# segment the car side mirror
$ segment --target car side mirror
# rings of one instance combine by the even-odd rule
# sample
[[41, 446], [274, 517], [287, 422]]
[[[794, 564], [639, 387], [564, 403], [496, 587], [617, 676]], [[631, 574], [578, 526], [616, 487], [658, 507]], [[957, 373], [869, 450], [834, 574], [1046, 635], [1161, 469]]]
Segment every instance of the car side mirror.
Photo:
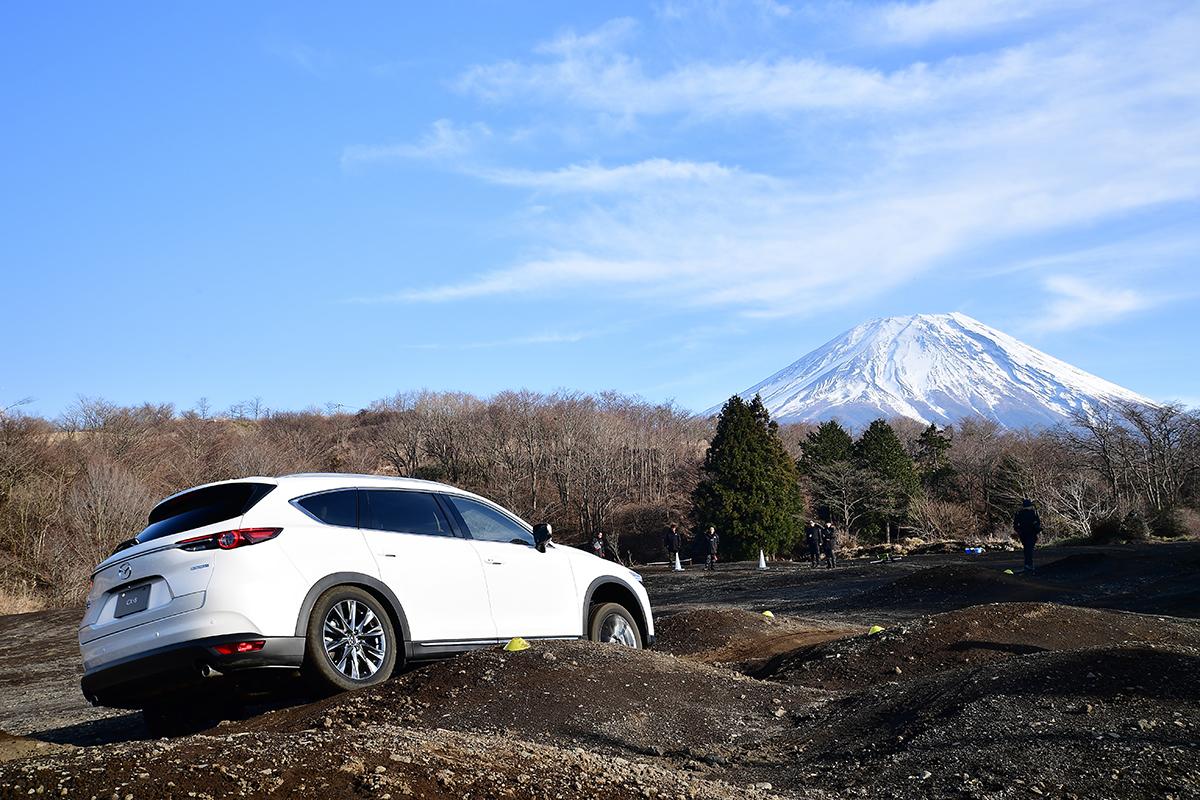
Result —
[[551, 542], [552, 536], [552, 526], [548, 523], [540, 523], [533, 526], [533, 535], [535, 543], [535, 547], [541, 552], [545, 552], [546, 545]]

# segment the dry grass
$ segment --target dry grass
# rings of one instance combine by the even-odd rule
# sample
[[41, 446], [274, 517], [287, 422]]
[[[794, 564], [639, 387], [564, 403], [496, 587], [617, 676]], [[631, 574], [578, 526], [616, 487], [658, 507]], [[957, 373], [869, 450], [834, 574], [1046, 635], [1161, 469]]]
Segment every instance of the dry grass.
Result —
[[0, 586], [0, 615], [18, 614], [44, 610], [47, 606], [43, 599], [26, 588], [18, 586], [6, 588]]

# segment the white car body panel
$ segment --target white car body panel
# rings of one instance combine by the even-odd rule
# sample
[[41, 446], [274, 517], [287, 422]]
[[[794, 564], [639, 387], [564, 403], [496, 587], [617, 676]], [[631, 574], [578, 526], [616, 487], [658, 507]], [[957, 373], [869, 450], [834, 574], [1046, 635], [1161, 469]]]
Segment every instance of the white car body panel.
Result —
[[483, 570], [472, 542], [459, 538], [367, 530], [364, 534], [379, 567], [381, 578], [395, 593], [405, 611], [409, 624], [408, 639], [420, 642], [490, 640], [496, 637]]
[[524, 637], [568, 637], [581, 635], [580, 596], [576, 589], [570, 562], [562, 547], [548, 547], [544, 553], [525, 545], [488, 541], [471, 541], [483, 563], [486, 585], [497, 635], [501, 638]]

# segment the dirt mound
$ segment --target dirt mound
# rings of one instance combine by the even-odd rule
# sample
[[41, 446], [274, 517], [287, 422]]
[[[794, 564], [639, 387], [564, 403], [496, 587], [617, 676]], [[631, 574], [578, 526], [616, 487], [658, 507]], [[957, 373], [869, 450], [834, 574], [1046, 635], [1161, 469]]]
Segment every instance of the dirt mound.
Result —
[[746, 640], [766, 638], [784, 632], [791, 632], [797, 627], [783, 617], [769, 618], [760, 613], [732, 608], [703, 607], [691, 609], [656, 619], [657, 650], [677, 655], [692, 655], [709, 651], [728, 645], [733, 640]]
[[848, 630], [780, 615], [765, 617], [763, 613], [731, 608], [704, 607], [691, 609], [656, 619], [657, 650], [713, 664], [735, 664], [740, 670], [745, 664], [762, 662], [780, 653], [846, 635]]
[[568, 797], [595, 800], [624, 800], [635, 797], [711, 800], [763, 799], [768, 792], [713, 780], [705, 766], [685, 770], [526, 741], [437, 730], [419, 731], [383, 726], [357, 730], [310, 730], [287, 735], [268, 731], [191, 736], [179, 739], [118, 744], [0, 764], [0, 798], [32, 796], [170, 798], [320, 797], [325, 798], [509, 798], [527, 800]]
[[398, 723], [613, 748], [650, 755], [682, 755], [702, 759], [732, 759], [738, 750], [791, 725], [789, 714], [812, 703], [809, 693], [790, 687], [753, 680], [739, 673], [661, 654], [582, 642], [538, 642], [528, 650], [510, 653], [499, 649], [479, 651], [417, 669], [374, 689], [336, 697], [315, 705], [269, 714], [247, 723], [248, 730], [285, 730]]
[[936, 615], [888, 629], [876, 635], [861, 635], [810, 646], [774, 659], [754, 674], [799, 685], [829, 689], [857, 689], [888, 681], [909, 681], [923, 676], [965, 666], [976, 666], [1024, 654], [1128, 643], [1174, 643], [1200, 646], [1200, 625], [1131, 614], [1050, 604], [1007, 603], [973, 607]]
[[853, 607], [876, 607], [893, 603], [902, 603], [919, 606], [962, 606], [1003, 602], [1029, 602], [1052, 601], [1061, 595], [1061, 590], [1018, 575], [1006, 574], [1000, 570], [969, 564], [949, 564], [927, 568], [901, 577], [890, 583], [850, 598], [847, 604]]
[[1200, 789], [1200, 750], [1196, 746], [1200, 713], [1200, 649], [1170, 645], [1137, 645], [1039, 653], [992, 663], [975, 670], [955, 671], [900, 685], [882, 685], [835, 702], [815, 714], [791, 750], [795, 758], [815, 762], [850, 787], [869, 780], [874, 796], [977, 796], [1023, 786], [1022, 796], [1137, 797], [1191, 796]]

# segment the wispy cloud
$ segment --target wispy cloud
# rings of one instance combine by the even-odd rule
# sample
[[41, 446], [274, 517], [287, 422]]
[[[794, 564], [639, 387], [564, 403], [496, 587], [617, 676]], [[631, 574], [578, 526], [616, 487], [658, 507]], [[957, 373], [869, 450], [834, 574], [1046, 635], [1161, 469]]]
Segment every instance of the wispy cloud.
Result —
[[343, 150], [341, 162], [344, 167], [403, 160], [422, 159], [446, 159], [460, 157], [471, 151], [479, 142], [491, 136], [490, 128], [482, 123], [460, 126], [447, 119], [439, 119], [433, 123], [429, 130], [416, 143], [401, 143], [381, 145], [351, 145]]
[[921, 43], [935, 38], [963, 36], [989, 31], [1028, 20], [1060, 8], [1082, 5], [1075, 0], [983, 0], [928, 0], [924, 2], [901, 2], [886, 4], [877, 13], [868, 17], [872, 31], [888, 39], [912, 43]]
[[[1200, 60], [1187, 41], [1200, 41], [1200, 15], [1193, 13], [1100, 31], [1089, 29], [998, 50], [882, 71], [813, 59], [737, 62], [693, 61], [653, 75], [621, 48], [633, 28], [625, 19], [589, 34], [561, 36], [538, 51], [549, 59], [476, 67], [464, 74], [461, 86], [484, 97], [516, 104], [549, 100], [599, 112], [739, 118], [767, 113], [766, 129], [816, 109], [832, 114], [819, 134], [832, 140], [863, 120], [873, 125], [881, 111], [889, 114], [888, 132], [872, 134], [845, 164], [831, 148], [823, 172], [806, 175], [761, 175], [720, 163], [652, 159], [610, 166], [587, 162], [545, 171], [503, 167], [473, 170], [483, 180], [567, 197], [558, 202], [540, 198], [541, 211], [528, 232], [542, 251], [533, 258], [462, 281], [407, 291], [394, 300], [445, 301], [531, 291], [555, 291], [590, 285], [684, 306], [729, 308], [747, 315], [804, 314], [871, 296], [948, 265], [998, 241], [1084, 225], [1162, 204], [1200, 199]], [[1056, 316], [1069, 325], [1086, 297], [1063, 282], [1064, 304]], [[1140, 300], [1122, 295], [1110, 311], [1132, 311]], [[1011, 17], [1024, 13], [1015, 5], [1005, 12]], [[947, 13], [939, 5], [921, 13]]]
[[1058, 72], [1074, 66], [1081, 71], [1088, 65], [1055, 58], [1059, 43], [1048, 43], [1042, 48], [1017, 47], [930, 62], [918, 61], [887, 70], [835, 62], [823, 58], [786, 56], [725, 62], [691, 60], [657, 73], [649, 72], [640, 59], [619, 47], [631, 27], [623, 24], [612, 30], [607, 26], [592, 34], [564, 34], [536, 51], [547, 58], [528, 62], [509, 61], [475, 66], [465, 71], [456, 84], [460, 90], [493, 102], [513, 101], [554, 102], [611, 115], [650, 115], [683, 114], [699, 117], [775, 114], [818, 111], [846, 113], [944, 111], [948, 104], [963, 101], [974, 103], [1012, 89], [1019, 82], [1028, 81], [1036, 88], [1046, 81], [1046, 67]]
[[1030, 327], [1039, 331], [1059, 331], [1106, 324], [1133, 313], [1147, 309], [1161, 301], [1137, 290], [1115, 286], [1104, 280], [1086, 279], [1073, 276], [1060, 275], [1046, 278], [1043, 282], [1044, 288], [1054, 296]]
[[[476, 176], [497, 184], [555, 192], [588, 192], [641, 191], [666, 184], [695, 183], [708, 184], [733, 178], [740, 171], [726, 167], [714, 162], [691, 162], [658, 158], [609, 168], [598, 164], [576, 164], [553, 170], [542, 171], [504, 168], [478, 168], [471, 170]], [[771, 180], [765, 176], [758, 176], [764, 181]]]
[[791, 16], [793, 12], [791, 5], [773, 0], [665, 0], [654, 5], [655, 16], [662, 20], [681, 21], [700, 16], [723, 23], [733, 17], [740, 17], [748, 14], [767, 19], [783, 19]]
[[[820, 170], [759, 172], [719, 161], [651, 157], [607, 164], [590, 161], [546, 169], [480, 164], [478, 159], [452, 159], [451, 168], [530, 193], [526, 230], [529, 257], [467, 277], [389, 295], [387, 301], [442, 302], [520, 293], [553, 293], [583, 289], [685, 307], [721, 309], [748, 316], [804, 315], [871, 297], [957, 264], [999, 242], [1088, 227], [1167, 204], [1200, 200], [1200, 52], [1200, 13], [1190, 6], [1168, 14], [1135, 16], [1100, 28], [1088, 21], [1014, 45], [880, 69], [813, 57], [784, 56], [751, 60], [680, 60], [654, 71], [629, 50], [641, 32], [627, 19], [582, 34], [567, 32], [540, 46], [529, 60], [480, 65], [466, 71], [457, 85], [467, 93], [535, 115], [578, 112], [684, 121], [693, 130], [705, 124], [745, 126], [778, 148], [823, 146]], [[1105, 308], [1052, 265], [1040, 265], [1057, 277], [1047, 286], [1061, 302], [1052, 315], [1063, 328], [1082, 324], [1088, 302], [1111, 317], [1144, 308], [1146, 295], [1116, 292]], [[886, 6], [892, 27], [916, 38], [966, 30], [953, 9], [937, 2]], [[1014, 1], [973, 22], [979, 28], [1022, 20], [1031, 7]], [[814, 142], [788, 140], [792, 130], [803, 130]], [[840, 146], [846, 137], [856, 142], [849, 156]]]

